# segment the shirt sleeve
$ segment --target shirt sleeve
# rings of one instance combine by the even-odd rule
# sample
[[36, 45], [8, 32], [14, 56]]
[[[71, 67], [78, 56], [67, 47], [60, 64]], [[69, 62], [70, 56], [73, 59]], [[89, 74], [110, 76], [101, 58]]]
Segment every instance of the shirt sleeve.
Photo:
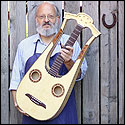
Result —
[[18, 86], [20, 82], [23, 77], [23, 67], [21, 58], [22, 56], [20, 47], [18, 46], [15, 58], [13, 65], [13, 67], [12, 71], [10, 84], [9, 91], [12, 90], [17, 90]]
[[[81, 49], [79, 43], [76, 41], [73, 47], [73, 55], [72, 59], [75, 63], [75, 61], [79, 55], [81, 51]], [[80, 78], [79, 78], [75, 81], [79, 81], [83, 79], [87, 70], [87, 68], [88, 68], [86, 59], [84, 58], [82, 63], [81, 66], [81, 74]]]

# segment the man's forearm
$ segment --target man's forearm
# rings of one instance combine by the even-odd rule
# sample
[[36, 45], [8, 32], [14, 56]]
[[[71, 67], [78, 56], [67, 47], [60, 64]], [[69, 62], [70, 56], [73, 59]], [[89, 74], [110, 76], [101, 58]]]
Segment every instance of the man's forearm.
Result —
[[15, 106], [16, 104], [16, 90], [11, 90], [12, 95], [13, 99], [13, 102]]
[[[73, 67], [74, 63], [72, 59], [67, 62], [64, 62], [65, 65], [68, 70], [68, 71]], [[81, 68], [78, 74], [78, 77], [76, 78], [80, 78], [81, 74]]]

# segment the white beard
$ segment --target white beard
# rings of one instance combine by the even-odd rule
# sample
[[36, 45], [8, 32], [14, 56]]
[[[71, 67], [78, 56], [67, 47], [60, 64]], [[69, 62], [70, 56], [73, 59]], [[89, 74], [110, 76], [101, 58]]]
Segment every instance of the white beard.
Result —
[[57, 19], [55, 24], [53, 24], [49, 22], [49, 25], [51, 25], [51, 28], [50, 29], [46, 29], [46, 30], [41, 27], [46, 23], [44, 23], [40, 25], [37, 21], [36, 24], [36, 30], [40, 35], [48, 37], [46, 36], [50, 36], [54, 34], [55, 33], [57, 33], [58, 27], [58, 21]]

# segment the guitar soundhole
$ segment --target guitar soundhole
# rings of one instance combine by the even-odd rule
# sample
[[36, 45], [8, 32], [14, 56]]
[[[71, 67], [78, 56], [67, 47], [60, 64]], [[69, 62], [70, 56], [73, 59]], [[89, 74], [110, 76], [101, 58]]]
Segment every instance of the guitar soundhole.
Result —
[[64, 87], [60, 84], [55, 84], [52, 88], [52, 94], [57, 97], [61, 97], [64, 93]]
[[41, 77], [42, 76], [40, 71], [38, 69], [34, 69], [30, 72], [29, 77], [32, 82], [36, 82], [40, 81]]

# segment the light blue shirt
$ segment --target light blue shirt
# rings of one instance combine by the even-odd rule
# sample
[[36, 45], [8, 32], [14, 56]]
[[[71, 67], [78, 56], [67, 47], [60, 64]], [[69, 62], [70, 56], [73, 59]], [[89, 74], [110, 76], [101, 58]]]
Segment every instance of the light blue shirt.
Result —
[[[9, 90], [17, 90], [18, 86], [19, 85], [21, 81], [24, 76], [25, 65], [27, 60], [32, 56], [33, 56], [35, 48], [35, 45], [38, 39], [40, 40], [37, 45], [36, 53], [41, 53], [46, 49], [47, 45], [43, 42], [42, 41], [39, 35], [40, 34], [36, 34], [34, 35], [33, 35], [21, 41], [18, 46], [15, 58], [13, 65], [13, 68], [11, 78]], [[60, 52], [61, 48], [60, 43], [64, 45], [67, 41], [69, 37], [69, 35], [63, 34], [58, 43], [51, 56], [53, 56], [55, 53]], [[77, 58], [81, 50], [81, 49], [78, 42], [76, 41], [73, 47], [73, 54], [72, 59], [75, 63], [75, 61]], [[80, 81], [84, 76], [87, 69], [87, 63], [85, 58], [84, 57], [83, 62], [81, 66], [81, 77], [75, 81]]]

